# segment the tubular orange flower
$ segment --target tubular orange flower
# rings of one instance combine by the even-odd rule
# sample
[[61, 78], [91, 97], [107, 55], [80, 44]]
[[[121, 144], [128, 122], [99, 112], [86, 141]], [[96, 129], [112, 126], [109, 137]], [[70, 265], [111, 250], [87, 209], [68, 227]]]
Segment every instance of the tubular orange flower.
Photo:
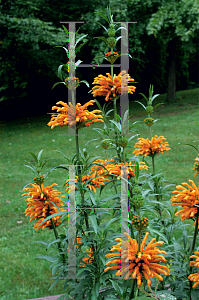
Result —
[[[87, 258], [83, 258], [83, 260], [85, 263], [90, 264], [94, 258], [92, 255], [93, 253], [91, 249], [87, 250], [89, 249], [86, 250], [88, 254], [90, 257], [90, 258], [85, 257]], [[85, 267], [85, 264], [84, 263], [80, 263], [80, 267]]]
[[85, 127], [90, 127], [90, 124], [96, 122], [104, 122], [101, 115], [96, 115], [96, 113], [100, 113], [102, 111], [98, 110], [94, 110], [91, 112], [88, 111], [87, 108], [89, 105], [93, 105], [94, 102], [95, 104], [95, 100], [90, 100], [90, 101], [83, 105], [82, 107], [80, 103], [76, 103], [76, 107], [75, 111], [74, 108], [71, 103], [67, 104], [62, 101], [56, 102], [57, 106], [59, 104], [63, 106], [63, 107], [52, 106], [52, 110], [57, 110], [57, 114], [56, 115], [52, 115], [51, 120], [48, 124], [48, 126], [51, 126], [51, 130], [52, 129], [56, 126], [61, 126], [66, 125], [69, 127], [74, 127], [76, 123], [76, 128], [79, 129]]
[[[83, 186], [87, 180], [92, 179], [87, 183], [86, 187], [90, 188], [89, 189], [94, 191], [95, 194], [97, 192], [95, 188], [96, 187], [100, 188], [101, 185], [105, 185], [104, 181], [110, 181], [110, 180], [105, 178], [101, 176], [99, 176], [95, 177], [92, 175], [87, 176], [82, 176], [82, 180]], [[75, 186], [73, 185], [69, 187], [67, 187], [66, 191], [72, 192], [71, 191], [75, 190]], [[69, 178], [66, 182], [68, 185], [70, 180], [69, 181]], [[71, 179], [76, 182], [77, 182], [77, 179]], [[77, 176], [76, 176], [77, 178], [79, 177]]]
[[[128, 165], [128, 178], [134, 177], [135, 175], [135, 166], [131, 164], [133, 163], [131, 162], [122, 163], [116, 164], [114, 163], [114, 159], [108, 160], [103, 160], [100, 159], [96, 160], [96, 163], [100, 164], [106, 168], [105, 170], [104, 168], [97, 165], [93, 165], [90, 172], [98, 175], [102, 175], [106, 176], [114, 174], [114, 175], [121, 176], [117, 178], [119, 179], [124, 176], [123, 171], [121, 171], [122, 166], [124, 165]], [[139, 164], [139, 168], [140, 170], [145, 169], [143, 170], [148, 170], [148, 166], [143, 162], [140, 162]]]
[[112, 51], [108, 52], [105, 54], [105, 56], [111, 64], [115, 64], [114, 63], [116, 60], [120, 55], [116, 52], [110, 52]]
[[[115, 240], [120, 242], [116, 245], [114, 245], [110, 251], [116, 251], [120, 253], [111, 253], [104, 255], [107, 257], [114, 257], [114, 260], [108, 261], [105, 265], [115, 264], [112, 266], [108, 267], [103, 271], [107, 271], [110, 269], [117, 269], [116, 276], [124, 275], [126, 273], [124, 279], [127, 281], [130, 275], [134, 278], [137, 278], [137, 285], [141, 287], [141, 274], [143, 274], [146, 280], [148, 285], [151, 286], [151, 281], [149, 277], [153, 278], [155, 277], [162, 281], [164, 281], [162, 277], [159, 273], [166, 275], [170, 274], [168, 267], [157, 263], [158, 262], [166, 262], [166, 260], [161, 254], [167, 254], [166, 252], [158, 249], [156, 245], [161, 245], [165, 242], [161, 241], [155, 242], [156, 239], [154, 237], [145, 248], [147, 237], [150, 234], [147, 232], [141, 244], [140, 251], [138, 253], [138, 245], [136, 240], [131, 238], [127, 232], [123, 233], [128, 237], [128, 241], [124, 241], [120, 238], [116, 238]], [[121, 252], [121, 246], [124, 249]]]
[[92, 93], [94, 97], [99, 96], [105, 96], [105, 100], [108, 101], [109, 99], [113, 100], [113, 97], [119, 98], [120, 94], [131, 93], [132, 95], [134, 91], [135, 92], [136, 87], [132, 86], [128, 86], [128, 82], [130, 81], [134, 81], [127, 73], [126, 75], [126, 71], [123, 71], [117, 76], [114, 74], [113, 80], [111, 74], [106, 72], [107, 76], [108, 77], [101, 75], [97, 75], [99, 76], [94, 78], [94, 82], [91, 84], [95, 84], [95, 86], [91, 89], [94, 89]]
[[[192, 169], [196, 171], [196, 173], [194, 175], [194, 177], [198, 176], [196, 175], [199, 174], [199, 157], [196, 157], [198, 158], [195, 158], [196, 161], [193, 166], [194, 168]], [[197, 155], [199, 156], [199, 154]]]
[[166, 137], [165, 139], [164, 136], [159, 136], [159, 138], [156, 134], [153, 138], [152, 136], [152, 140], [142, 138], [138, 138], [139, 142], [136, 143], [134, 147], [140, 148], [133, 151], [133, 154], [135, 154], [135, 156], [141, 155], [153, 157], [157, 154], [159, 153], [163, 154], [163, 151], [167, 151], [170, 150], [168, 142], [161, 143], [164, 141], [166, 141]]
[[[27, 202], [28, 208], [25, 210], [26, 216], [30, 215], [30, 223], [33, 219], [38, 220], [36, 224], [33, 228], [33, 229], [37, 227], [36, 231], [41, 228], [43, 229], [47, 227], [52, 230], [51, 220], [45, 221], [42, 225], [38, 225], [47, 217], [53, 214], [58, 212], [62, 212], [67, 211], [60, 207], [64, 206], [64, 204], [60, 198], [58, 197], [65, 198], [65, 195], [60, 196], [62, 192], [57, 192], [57, 190], [53, 190], [53, 186], [56, 186], [57, 184], [53, 184], [49, 186], [47, 186], [43, 188], [43, 182], [41, 185], [35, 184], [31, 184], [32, 188], [30, 187], [28, 188], [24, 188], [24, 191], [29, 191], [28, 193], [24, 193], [22, 196], [26, 195], [31, 197], [24, 200]], [[62, 216], [60, 215], [59, 215], [52, 218], [53, 221], [55, 226], [57, 226], [62, 222], [58, 219]], [[52, 204], [55, 203], [55, 205], [59, 207], [59, 210]]]
[[[188, 278], [190, 281], [194, 281], [195, 282], [193, 286], [193, 288], [196, 288], [198, 284], [199, 286], [199, 272], [193, 274], [190, 274], [188, 277]], [[190, 261], [190, 265], [191, 267], [195, 267], [199, 268], [199, 251], [195, 251], [194, 253], [196, 254], [189, 257], [192, 258], [196, 258], [196, 261]]]
[[152, 118], [147, 118], [145, 119], [144, 120], [145, 124], [150, 127], [151, 126], [153, 125], [154, 121], [154, 119]]
[[177, 193], [177, 195], [171, 197], [170, 201], [172, 201], [171, 205], [173, 206], [177, 205], [183, 207], [185, 207], [174, 214], [177, 216], [181, 213], [181, 220], [183, 221], [190, 218], [195, 218], [199, 208], [195, 205], [199, 205], [199, 189], [192, 180], [188, 181], [192, 183], [192, 186], [191, 186], [185, 182], [181, 184], [189, 188], [188, 189], [180, 185], [176, 186], [178, 190], [171, 192], [173, 193]]

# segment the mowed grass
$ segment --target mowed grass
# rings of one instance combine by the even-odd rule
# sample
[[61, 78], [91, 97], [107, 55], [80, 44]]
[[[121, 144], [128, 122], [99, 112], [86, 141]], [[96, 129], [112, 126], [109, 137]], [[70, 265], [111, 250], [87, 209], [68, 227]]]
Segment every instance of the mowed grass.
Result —
[[[54, 239], [53, 233], [49, 230], [32, 230], [33, 224], [29, 222], [29, 217], [25, 217], [24, 212], [27, 206], [22, 190], [25, 185], [32, 182], [35, 175], [30, 169], [26, 168], [24, 160], [34, 163], [29, 151], [37, 154], [42, 148], [44, 158], [55, 158], [47, 164], [49, 168], [66, 162], [62, 155], [54, 150], [59, 150], [70, 158], [75, 152], [75, 138], [67, 135], [67, 128], [58, 127], [51, 130], [47, 124], [50, 119], [50, 115], [30, 118], [0, 122], [0, 202], [1, 219], [0, 244], [0, 300], [22, 300], [59, 294], [63, 293], [62, 284], [49, 291], [51, 273], [48, 262], [35, 258], [37, 255], [48, 255], [43, 245], [34, 242], [40, 240], [48, 241]], [[177, 100], [175, 104], [159, 106], [151, 116], [155, 119], [161, 119], [152, 126], [152, 135], [165, 136], [171, 149], [155, 158], [156, 172], [162, 171], [167, 181], [176, 185], [191, 179], [198, 185], [198, 177], [194, 178], [193, 164], [197, 154], [193, 148], [180, 143], [193, 144], [198, 147], [198, 142], [192, 142], [199, 139], [199, 128], [193, 118], [199, 120], [199, 89], [177, 92]], [[92, 142], [85, 146], [90, 139], [101, 137], [92, 128], [97, 127], [102, 128], [103, 124], [97, 123], [89, 128], [84, 128], [79, 132], [85, 136], [80, 136], [80, 148], [87, 148], [89, 155], [98, 155], [105, 159], [105, 155], [101, 147], [97, 148], [98, 142]], [[145, 111], [139, 104], [130, 102], [130, 115], [133, 115], [130, 122], [141, 121], [137, 126], [140, 136], [145, 138], [149, 137], [148, 127], [142, 122], [147, 116]], [[61, 169], [51, 172], [46, 181], [47, 186], [55, 182], [59, 184], [58, 190], [65, 194], [64, 184], [69, 175]], [[126, 150], [130, 158], [134, 149], [134, 145], [137, 140], [133, 138]], [[101, 196], [106, 197], [115, 192], [113, 189], [105, 188]], [[160, 95], [155, 103], [161, 102], [165, 99], [165, 95]], [[146, 159], [151, 166], [150, 157]], [[113, 156], [113, 150], [107, 154]]]

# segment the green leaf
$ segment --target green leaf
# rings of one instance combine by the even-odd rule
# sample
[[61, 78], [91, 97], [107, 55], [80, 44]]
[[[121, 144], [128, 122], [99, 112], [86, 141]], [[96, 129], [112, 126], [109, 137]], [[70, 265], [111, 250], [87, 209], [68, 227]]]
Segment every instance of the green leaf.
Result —
[[165, 235], [158, 231], [154, 229], [150, 228], [150, 226], [148, 226], [148, 228], [149, 232], [156, 233], [159, 237], [160, 235], [162, 239], [168, 244], [168, 241]]
[[62, 46], [56, 46], [54, 47], [59, 47], [64, 49], [67, 54], [68, 54], [68, 49]]
[[59, 66], [58, 69], [58, 76], [63, 82], [63, 79], [61, 71], [63, 66], [66, 66], [63, 64]]
[[146, 109], [145, 105], [138, 101], [134, 101], [136, 102], [143, 106], [145, 110], [146, 110]]
[[86, 87], [90, 87], [88, 82], [85, 80], [81, 80], [80, 83], [84, 83], [88, 86]]
[[82, 36], [76, 40], [75, 46], [85, 37], [89, 34], [86, 34]]
[[40, 161], [43, 150], [43, 148], [38, 154], [37, 161], [38, 159], [38, 163]]
[[80, 65], [82, 61], [80, 60], [78, 60], [75, 64], [76, 66]]
[[37, 175], [38, 174], [34, 167], [28, 166], [30, 165], [24, 165], [34, 171]]
[[142, 93], [139, 94], [142, 95], [145, 99], [148, 103], [148, 98]]
[[79, 50], [80, 52], [80, 50], [84, 44], [85, 44], [89, 41], [87, 41], [83, 43], [76, 48], [76, 54]]
[[69, 33], [67, 29], [64, 25], [62, 25], [64, 29], [64, 30], [67, 34], [68, 36], [69, 34]]
[[135, 174], [136, 180], [138, 183], [139, 177], [139, 164], [136, 160], [135, 165]]
[[107, 43], [108, 43], [107, 39], [103, 37], [93, 37], [96, 38], [100, 39], [106, 42]]
[[93, 12], [95, 13], [102, 17], [103, 18], [109, 23], [109, 21], [107, 17], [101, 13], [99, 12]]
[[48, 256], [37, 256], [36, 258], [44, 259], [51, 262], [54, 262], [58, 260], [58, 257]]
[[121, 297], [123, 293], [123, 291], [116, 281], [110, 279], [110, 281], [111, 281], [113, 286], [115, 290], [119, 295]]
[[32, 156], [36, 162], [37, 164], [38, 162], [38, 160], [35, 154], [31, 152], [27, 152], [32, 155]]
[[153, 107], [154, 109], [160, 105], [164, 105], [164, 103], [159, 103], [157, 104]]
[[58, 82], [54, 84], [52, 88], [52, 89], [59, 84], [62, 84], [60, 83], [65, 84], [65, 82]]
[[97, 223], [96, 215], [94, 214], [90, 215], [88, 217], [91, 222], [93, 228], [96, 234], [98, 233], [97, 226], [98, 228]]
[[151, 99], [152, 103], [153, 102], [155, 98], [159, 96], [161, 94], [158, 94], [154, 95]]
[[93, 21], [103, 27], [106, 32], [108, 32], [107, 28], [103, 25], [100, 23], [96, 21]]

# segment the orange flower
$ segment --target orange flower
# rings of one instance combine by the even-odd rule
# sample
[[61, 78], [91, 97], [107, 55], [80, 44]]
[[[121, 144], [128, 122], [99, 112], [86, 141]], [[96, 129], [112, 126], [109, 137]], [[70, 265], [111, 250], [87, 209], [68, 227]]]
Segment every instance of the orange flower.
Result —
[[[136, 240], [131, 238], [128, 233], [124, 232], [124, 235], [128, 236], [128, 241], [124, 241], [120, 238], [116, 238], [115, 240], [120, 242], [116, 245], [114, 245], [110, 251], [116, 251], [120, 253], [111, 253], [104, 255], [107, 257], [114, 257], [114, 260], [108, 261], [105, 265], [115, 264], [112, 266], [108, 267], [103, 271], [107, 271], [110, 269], [117, 269], [116, 276], [124, 275], [126, 273], [124, 279], [127, 281], [130, 275], [134, 278], [137, 278], [137, 285], [141, 287], [141, 275], [143, 274], [146, 280], [148, 285], [151, 286], [151, 281], [149, 277], [153, 278], [155, 277], [162, 281], [164, 281], [162, 277], [159, 273], [166, 275], [170, 274], [168, 267], [157, 263], [158, 262], [166, 262], [166, 260], [161, 254], [167, 254], [166, 252], [158, 249], [156, 245], [161, 245], [164, 243], [163, 241], [153, 242], [157, 239], [153, 238], [145, 248], [147, 237], [149, 235], [148, 231], [145, 235], [140, 247], [140, 251], [138, 251], [138, 245]], [[124, 249], [121, 252], [121, 246]]]
[[109, 51], [111, 52], [107, 52], [105, 55], [105, 56], [110, 63], [113, 64], [114, 64], [114, 63], [116, 60], [120, 55], [116, 52], [115, 52]]
[[[50, 228], [48, 229], [52, 229], [51, 219], [47, 221], [42, 224], [43, 225], [38, 226], [45, 218], [53, 214], [58, 212], [62, 212], [67, 211], [59, 207], [65, 206], [64, 205], [64, 204], [60, 198], [58, 197], [65, 198], [65, 195], [60, 196], [61, 192], [57, 192], [57, 190], [53, 190], [53, 188], [52, 187], [57, 185], [55, 183], [49, 186], [47, 186], [43, 188], [43, 182], [41, 185], [35, 184], [31, 184], [32, 188], [31, 187], [27, 188], [24, 188], [24, 191], [30, 191], [27, 193], [25, 193], [21, 196], [25, 196], [26, 195], [31, 197], [26, 199], [26, 200], [28, 207], [25, 211], [26, 215], [26, 216], [30, 215], [30, 223], [33, 219], [38, 220], [36, 224], [33, 228], [33, 229], [37, 227], [36, 231], [41, 228], [43, 229], [46, 227]], [[58, 219], [62, 216], [60, 215], [52, 218], [55, 226], [57, 226], [62, 222]], [[59, 210], [52, 204], [55, 203], [59, 208]], [[50, 202], [52, 201], [53, 203]]]
[[[86, 250], [88, 254], [90, 257], [90, 258], [85, 257], [87, 258], [83, 258], [83, 261], [88, 264], [90, 264], [94, 258], [92, 255], [93, 253], [91, 249], [87, 250], [89, 249]], [[86, 265], [84, 263], [80, 263], [80, 267], [85, 267]]]
[[101, 115], [97, 115], [94, 113], [99, 113], [102, 111], [98, 110], [94, 110], [91, 112], [88, 111], [87, 108], [89, 105], [93, 105], [94, 102], [95, 104], [95, 100], [90, 100], [90, 101], [83, 105], [82, 107], [80, 103], [76, 103], [76, 107], [75, 111], [74, 108], [71, 103], [67, 104], [62, 101], [56, 102], [57, 106], [59, 104], [63, 106], [63, 107], [52, 106], [52, 110], [57, 110], [57, 114], [56, 115], [52, 115], [51, 120], [48, 124], [48, 126], [51, 126], [51, 130], [52, 129], [56, 126], [61, 126], [66, 125], [69, 127], [74, 127], [76, 123], [76, 128], [79, 129], [85, 127], [90, 127], [90, 124], [96, 122], [104, 122]]
[[[135, 175], [135, 166], [131, 164], [133, 163], [131, 162], [122, 163], [116, 164], [114, 163], [114, 159], [108, 160], [102, 160], [100, 159], [96, 160], [96, 163], [103, 165], [106, 169], [103, 168], [98, 165], [93, 165], [90, 172], [98, 175], [102, 175], [106, 176], [114, 174], [114, 175], [121, 176], [117, 178], [119, 181], [120, 177], [124, 177], [123, 171], [121, 171], [121, 166], [124, 165], [128, 165], [128, 178], [134, 177]], [[148, 170], [148, 166], [143, 162], [140, 162], [139, 164], [139, 168], [140, 170], [145, 169], [143, 170]], [[131, 165], [133, 166], [130, 166]]]
[[189, 188], [188, 189], [180, 185], [176, 186], [177, 189], [180, 189], [172, 192], [173, 193], [177, 193], [177, 195], [171, 197], [170, 201], [174, 202], [171, 204], [172, 206], [176, 205], [180, 206], [184, 208], [175, 213], [175, 217], [181, 214], [181, 220], [183, 221], [186, 219], [192, 218], [196, 218], [196, 215], [198, 211], [198, 207], [195, 205], [199, 205], [199, 190], [198, 188], [193, 181], [194, 180], [190, 180], [188, 181], [192, 183], [192, 186], [191, 186], [185, 182], [181, 184]]
[[[105, 178], [101, 176], [94, 177], [93, 175], [91, 175], [86, 176], [82, 176], [82, 184], [84, 185], [87, 180], [92, 179], [87, 183], [86, 187], [90, 188], [89, 189], [94, 191], [95, 194], [97, 192], [95, 188], [96, 187], [100, 188], [101, 185], [105, 185], [104, 181], [110, 181], [110, 180]], [[71, 191], [75, 190], [75, 186], [73, 185], [69, 187], [67, 187], [66, 191], [72, 192]], [[69, 178], [66, 182], [68, 185], [70, 180], [70, 179]], [[71, 179], [76, 182], [77, 182], [77, 179]], [[77, 178], [79, 177], [77, 176], [76, 176]]]
[[167, 151], [170, 150], [168, 143], [168, 142], [161, 143], [167, 139], [162, 136], [158, 137], [157, 135], [153, 137], [152, 136], [152, 140], [142, 138], [138, 138], [139, 142], [136, 143], [134, 147], [140, 148], [133, 151], [133, 154], [135, 154], [135, 156], [141, 155], [148, 156], [152, 157], [159, 153], [163, 154], [163, 151]]
[[119, 98], [120, 94], [131, 93], [132, 95], [134, 91], [135, 92], [136, 87], [132, 86], [128, 86], [128, 82], [130, 81], [134, 81], [127, 73], [126, 75], [126, 71], [123, 71], [117, 76], [114, 74], [113, 80], [110, 74], [111, 73], [106, 73], [108, 77], [101, 75], [97, 75], [99, 76], [94, 78], [94, 82], [91, 84], [95, 84], [95, 86], [91, 89], [94, 89], [92, 93], [94, 97], [99, 96], [105, 96], [105, 100], [107, 101], [110, 99], [112, 100], [113, 97]]
[[[196, 175], [199, 174], [199, 157], [196, 157], [198, 158], [195, 158], [196, 161], [193, 166], [194, 167], [193, 170], [197, 171], [194, 176], [194, 177], [198, 176]], [[199, 156], [199, 154], [197, 155]]]
[[[193, 288], [194, 288], [198, 287], [196, 286], [199, 285], [199, 272], [193, 274], [190, 274], [188, 277], [188, 278], [190, 281], [194, 281], [195, 283], [194, 282]], [[191, 267], [195, 267], [199, 268], [199, 251], [195, 251], [194, 253], [196, 254], [189, 257], [192, 258], [196, 258], [196, 261], [190, 261], [190, 265]]]

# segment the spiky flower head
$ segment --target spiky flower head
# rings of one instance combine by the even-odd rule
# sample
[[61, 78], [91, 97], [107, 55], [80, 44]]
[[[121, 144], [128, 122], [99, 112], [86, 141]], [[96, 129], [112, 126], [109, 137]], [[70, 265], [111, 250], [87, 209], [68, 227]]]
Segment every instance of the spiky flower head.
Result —
[[117, 270], [116, 276], [124, 275], [126, 273], [124, 279], [128, 281], [130, 274], [133, 278], [137, 278], [137, 285], [141, 287], [141, 280], [143, 275], [147, 281], [147, 285], [151, 286], [151, 282], [150, 277], [153, 278], [155, 277], [162, 281], [164, 280], [160, 274], [171, 275], [168, 267], [160, 264], [157, 262], [166, 262], [166, 259], [160, 254], [167, 254], [165, 251], [159, 250], [157, 246], [162, 244], [165, 242], [161, 241], [155, 242], [156, 239], [154, 238], [150, 241], [146, 247], [145, 246], [149, 233], [147, 232], [140, 246], [140, 252], [138, 249], [138, 245], [136, 240], [131, 238], [128, 233], [125, 232], [124, 235], [128, 237], [128, 241], [124, 241], [120, 238], [114, 239], [120, 243], [112, 246], [111, 252], [116, 251], [118, 253], [109, 253], [104, 256], [109, 257], [114, 259], [108, 261], [105, 265], [113, 264], [113, 266], [108, 267], [103, 271], [108, 271], [109, 269], [113, 269]]
[[109, 147], [109, 143], [105, 141], [103, 141], [102, 140], [101, 145], [103, 149], [108, 149]]
[[113, 36], [109, 36], [111, 37], [107, 38], [108, 46], [112, 48], [113, 47], [116, 45], [116, 40]]
[[149, 223], [148, 219], [146, 217], [142, 217], [140, 218], [137, 216], [133, 216], [132, 223], [132, 224], [138, 231], [143, 230], [148, 227]]
[[151, 106], [147, 106], [146, 108], [146, 112], [150, 114], [153, 112], [153, 107]]
[[152, 118], [146, 118], [144, 121], [146, 125], [150, 127], [151, 126], [154, 124], [154, 119]]

